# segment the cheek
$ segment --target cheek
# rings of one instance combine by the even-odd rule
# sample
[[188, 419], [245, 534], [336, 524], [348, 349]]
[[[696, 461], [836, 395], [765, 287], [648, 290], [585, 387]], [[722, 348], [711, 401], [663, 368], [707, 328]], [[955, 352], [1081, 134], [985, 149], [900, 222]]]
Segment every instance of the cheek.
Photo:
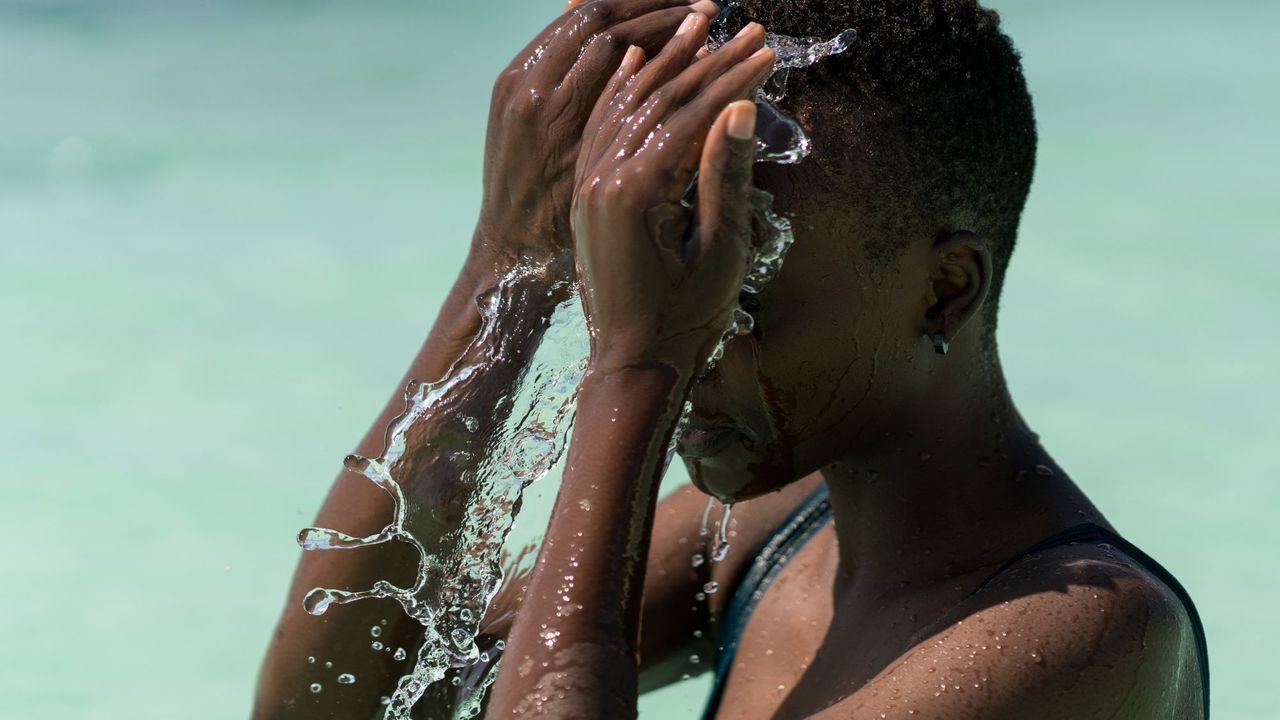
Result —
[[768, 401], [770, 415], [782, 440], [795, 448], [798, 469], [807, 470], [809, 464], [820, 463], [832, 444], [838, 445], [854, 436], [869, 415], [878, 389], [891, 383], [895, 323], [889, 317], [889, 296], [861, 287], [850, 287], [847, 274], [844, 283], [818, 275], [802, 289], [795, 289], [769, 313], [762, 316], [760, 325], [758, 366]]

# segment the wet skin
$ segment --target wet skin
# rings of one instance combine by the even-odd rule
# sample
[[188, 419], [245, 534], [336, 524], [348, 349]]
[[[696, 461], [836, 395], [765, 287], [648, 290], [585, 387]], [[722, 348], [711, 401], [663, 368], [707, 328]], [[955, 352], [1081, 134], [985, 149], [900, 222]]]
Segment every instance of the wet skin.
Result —
[[[707, 30], [702, 19], [681, 36], [625, 58], [616, 46], [584, 81], [605, 103], [573, 102], [581, 144], [567, 130], [536, 173], [519, 174], [520, 134], [555, 127], [561, 114], [530, 112], [516, 125], [491, 124], [485, 202], [472, 260], [410, 374], [433, 377], [475, 325], [465, 299], [514, 257], [574, 252], [593, 329], [593, 359], [582, 391], [569, 466], [534, 575], [505, 589], [485, 629], [509, 641], [487, 716], [615, 718], [633, 715], [638, 690], [707, 667], [686, 664], [692, 637], [728, 599], [726, 591], [696, 605], [691, 598], [709, 577], [731, 588], [753, 549], [819, 481], [830, 488], [835, 520], [792, 561], [751, 619], [733, 670], [720, 718], [960, 718], [1199, 717], [1198, 678], [1187, 617], [1172, 593], [1127, 558], [1091, 547], [1065, 547], [1025, 559], [971, 598], [971, 589], [1009, 558], [1052, 533], [1087, 519], [1106, 524], [1020, 419], [1007, 393], [997, 358], [982, 342], [992, 269], [982, 238], [941, 223], [891, 262], [871, 258], [856, 206], [812, 189], [828, 186], [816, 163], [756, 170], [755, 183], [777, 194], [777, 208], [793, 218], [798, 237], [781, 274], [753, 305], [754, 335], [731, 342], [715, 373], [703, 378], [699, 360], [727, 323], [743, 273], [747, 147], [731, 137], [729, 102], [747, 95], [767, 65], [756, 25], [734, 46], [708, 56], [693, 53]], [[395, 668], [367, 668], [361, 682], [375, 697], [348, 695], [301, 709], [299, 654], [334, 654], [349, 635], [366, 642], [369, 620], [399, 612], [359, 604], [335, 609], [323, 621], [287, 612], [264, 670], [257, 717], [358, 717], [393, 683]], [[694, 569], [688, 559], [702, 549], [696, 528], [706, 496], [688, 487], [656, 506], [659, 459], [686, 391], [695, 403], [694, 430], [680, 448], [700, 488], [736, 501], [734, 549], [725, 563]], [[405, 558], [333, 559], [330, 555], [305, 558], [289, 602], [337, 575], [358, 586], [404, 565]], [[340, 480], [324, 509], [340, 526], [354, 514], [376, 529], [386, 506], [373, 490]], [[682, 214], [675, 204], [698, 163], [702, 165], [698, 215]], [[508, 77], [496, 92], [520, 96], [530, 87]], [[939, 357], [927, 337], [943, 331], [952, 349]], [[366, 440], [374, 455], [382, 419]], [[660, 142], [643, 143], [661, 119]]]
[[[640, 639], [640, 589], [651, 539], [658, 461], [686, 387], [694, 401], [694, 432], [682, 445], [698, 487], [729, 500], [757, 497], [819, 470], [831, 492], [835, 524], [772, 592], [750, 626], [719, 716], [729, 718], [847, 718], [1198, 717], [1199, 689], [1188, 618], [1172, 593], [1129, 559], [1089, 546], [1041, 553], [1002, 573], [980, 593], [973, 590], [1004, 562], [1042, 539], [1082, 521], [1106, 522], [1048, 455], [1012, 406], [995, 353], [982, 341], [993, 266], [983, 238], [942, 224], [890, 261], [870, 257], [856, 212], [801, 188], [821, 187], [800, 168], [762, 172], [758, 179], [802, 230], [779, 279], [758, 298], [756, 331], [751, 339], [730, 344], [715, 374], [696, 384], [703, 354], [723, 326], [736, 286], [715, 275], [658, 223], [691, 176], [655, 158], [640, 166], [630, 147], [602, 154], [603, 171], [580, 162], [574, 224], [579, 274], [595, 340], [566, 474], [541, 556], [513, 629], [489, 710], [498, 717], [626, 717], [634, 713]], [[719, 243], [746, 200], [740, 184], [700, 186], [695, 238]], [[939, 333], [949, 340], [952, 352], [941, 357], [928, 339]], [[677, 122], [669, 122], [666, 141], [679, 149]]]

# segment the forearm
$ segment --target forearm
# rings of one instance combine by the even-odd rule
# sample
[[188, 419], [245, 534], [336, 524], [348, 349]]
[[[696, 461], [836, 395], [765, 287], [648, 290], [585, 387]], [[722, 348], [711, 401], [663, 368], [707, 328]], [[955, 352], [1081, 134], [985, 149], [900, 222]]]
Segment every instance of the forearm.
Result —
[[508, 717], [519, 708], [527, 716], [571, 719], [626, 718], [635, 714], [641, 600], [653, 515], [668, 442], [683, 402], [688, 374], [659, 364], [602, 374], [589, 373], [582, 385], [568, 463], [541, 553], [512, 632], [490, 706], [491, 717]]
[[[256, 717], [316, 716], [318, 706], [337, 717], [349, 712], [370, 712], [410, 663], [421, 627], [390, 600], [372, 600], [333, 607], [321, 618], [310, 617], [302, 608], [302, 597], [315, 586], [363, 590], [384, 579], [402, 587], [412, 586], [420, 558], [408, 545], [393, 542], [355, 550], [304, 553], [299, 563], [280, 622], [267, 653], [259, 683]], [[433, 327], [406, 374], [406, 378], [435, 381], [445, 376], [455, 364], [489, 361], [485, 372], [474, 377], [459, 403], [448, 407], [452, 415], [485, 418], [495, 423], [495, 408], [514, 382], [537, 343], [558, 295], [529, 291], [530, 302], [520, 303], [520, 315], [504, 317], [506, 347], [493, 357], [479, 358], [488, 349], [472, 342], [482, 325], [475, 298], [498, 282], [503, 268], [488, 266], [473, 258], [460, 274]], [[393, 474], [403, 490], [424, 512], [420, 517], [437, 516], [439, 523], [417, 523], [414, 534], [434, 534], [427, 528], [442, 529], [451, 512], [446, 506], [459, 477], [445, 471], [434, 462], [439, 442], [459, 439], [465, 430], [462, 417], [426, 417], [415, 425]], [[391, 521], [392, 504], [388, 495], [366, 478], [346, 471], [335, 480], [315, 522], [359, 537], [376, 534]], [[355, 452], [377, 458], [383, 450], [389, 430], [405, 409], [404, 393], [395, 392]], [[332, 681], [342, 671], [356, 675], [357, 683], [339, 688]], [[319, 681], [328, 692], [313, 695], [308, 686]], [[385, 651], [373, 650], [372, 643], [381, 643]], [[439, 538], [419, 537], [429, 545]], [[373, 627], [380, 628], [378, 638], [370, 634]], [[403, 656], [392, 648], [405, 648]]]

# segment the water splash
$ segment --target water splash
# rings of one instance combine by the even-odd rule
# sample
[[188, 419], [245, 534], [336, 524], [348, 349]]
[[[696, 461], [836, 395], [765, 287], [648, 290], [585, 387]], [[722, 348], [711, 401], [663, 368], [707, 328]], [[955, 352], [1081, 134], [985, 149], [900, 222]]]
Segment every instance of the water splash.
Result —
[[731, 547], [728, 537], [728, 531], [733, 505], [733, 503], [723, 503], [722, 508], [722, 516], [717, 528], [716, 540], [711, 553], [711, 562], [722, 562], [727, 555]]
[[[800, 125], [776, 106], [785, 98], [790, 71], [809, 67], [826, 58], [844, 53], [856, 39], [856, 31], [850, 28], [827, 40], [817, 37], [794, 37], [766, 31], [765, 44], [775, 52], [774, 72], [762, 85], [757, 94], [757, 162], [771, 162], [783, 164], [796, 164], [812, 151], [812, 143]], [[732, 1], [721, 4], [721, 11], [711, 26], [707, 47], [713, 52], [733, 37], [731, 20], [737, 7], [737, 2]]]
[[[402, 588], [382, 579], [366, 590], [313, 589], [303, 600], [306, 611], [319, 616], [332, 606], [368, 598], [394, 598], [425, 630], [412, 670], [401, 678], [394, 693], [383, 701], [387, 720], [406, 720], [428, 687], [444, 678], [450, 668], [468, 667], [484, 661], [476, 644], [478, 625], [503, 578], [499, 558], [527, 486], [546, 475], [564, 452], [572, 421], [578, 384], [587, 366], [588, 336], [578, 296], [564, 276], [545, 267], [521, 266], [506, 274], [494, 288], [477, 298], [482, 320], [479, 334], [442, 380], [434, 383], [409, 382], [405, 392], [405, 412], [390, 426], [384, 451], [377, 459], [350, 455], [343, 464], [384, 490], [393, 500], [393, 521], [376, 534], [358, 538], [329, 528], [306, 528], [298, 534], [299, 546], [312, 551], [348, 550], [396, 541], [414, 546], [420, 558], [414, 585]], [[810, 153], [812, 143], [799, 125], [775, 107], [785, 95], [787, 73], [843, 51], [852, 39], [851, 30], [826, 41], [769, 34], [765, 42], [778, 53], [777, 70], [758, 95], [759, 162], [797, 163]], [[772, 195], [752, 189], [753, 229], [763, 241], [742, 288], [757, 294], [775, 277], [794, 238], [789, 221], [772, 211]], [[538, 348], [508, 395], [495, 399], [484, 415], [473, 406], [485, 373], [541, 332]], [[438, 499], [414, 497], [415, 485], [403, 476], [409, 463], [423, 458], [406, 458], [411, 439], [426, 434], [430, 436], [430, 489], [417, 489], [429, 496], [448, 496], [448, 507], [441, 509]], [[512, 327], [511, 318], [531, 317], [527, 309], [536, 293], [567, 295], [544, 325]], [[500, 664], [495, 661], [455, 712], [455, 718], [475, 717]], [[726, 341], [752, 332], [754, 320], [740, 308], [712, 353], [710, 365], [721, 358]], [[710, 559], [718, 563], [729, 551], [727, 531], [732, 505], [725, 505]], [[688, 420], [691, 404], [685, 403], [666, 456], [668, 463]], [[726, 39], [713, 28], [713, 49]], [[395, 660], [407, 659], [404, 649], [396, 649]], [[354, 682], [354, 677], [344, 674], [337, 681]]]
[[[565, 450], [579, 382], [585, 370], [588, 351], [586, 325], [576, 293], [564, 293], [566, 280], [548, 275], [549, 268], [518, 267], [477, 300], [483, 321], [479, 333], [445, 378], [435, 383], [410, 383], [405, 394], [406, 410], [389, 428], [385, 450], [377, 459], [351, 455], [343, 463], [387, 492], [393, 500], [393, 521], [377, 534], [358, 538], [328, 528], [306, 528], [299, 533], [298, 542], [306, 550], [345, 550], [396, 541], [408, 543], [419, 552], [419, 568], [412, 587], [400, 587], [382, 579], [366, 590], [313, 589], [303, 600], [306, 611], [319, 616], [332, 606], [368, 598], [394, 598], [424, 629], [424, 637], [412, 670], [402, 678], [384, 710], [386, 719], [405, 720], [428, 686], [444, 677], [449, 668], [474, 664], [480, 655], [475, 643], [479, 623], [501, 582], [500, 550], [509, 534], [525, 488], [549, 471]], [[508, 361], [531, 342], [538, 347], [508, 394], [491, 400], [486, 417], [494, 419], [481, 429], [475, 404], [484, 401], [480, 379], [500, 361]], [[529, 307], [540, 293], [569, 296], [557, 305], [549, 320], [513, 327], [512, 318], [537, 316]], [[408, 455], [413, 437], [420, 443], [427, 436], [430, 458]], [[425, 461], [426, 477], [406, 478], [411, 467], [419, 476]]]

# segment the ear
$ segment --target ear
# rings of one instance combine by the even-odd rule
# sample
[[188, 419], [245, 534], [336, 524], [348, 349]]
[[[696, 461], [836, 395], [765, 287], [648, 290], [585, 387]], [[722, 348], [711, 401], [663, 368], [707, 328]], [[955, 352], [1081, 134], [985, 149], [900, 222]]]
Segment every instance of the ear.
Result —
[[940, 333], [948, 344], [978, 312], [987, 298], [993, 274], [991, 255], [986, 241], [973, 232], [963, 230], [942, 237], [933, 244], [931, 260], [930, 288], [924, 321], [924, 335], [932, 337]]

